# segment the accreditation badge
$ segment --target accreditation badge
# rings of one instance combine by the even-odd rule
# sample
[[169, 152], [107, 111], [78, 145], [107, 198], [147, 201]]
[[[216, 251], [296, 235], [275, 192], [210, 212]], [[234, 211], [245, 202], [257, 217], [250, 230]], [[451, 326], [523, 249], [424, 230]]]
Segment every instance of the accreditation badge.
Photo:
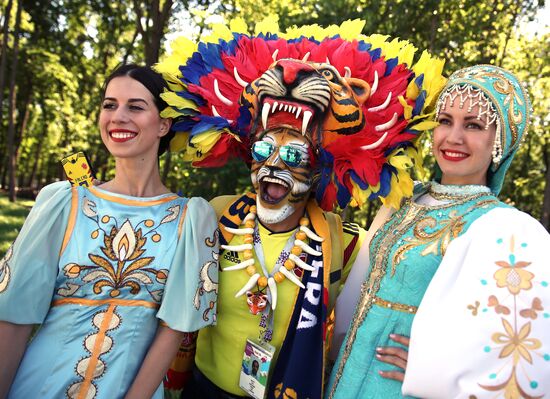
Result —
[[247, 338], [243, 358], [240, 376], [239, 385], [247, 394], [256, 399], [262, 399], [265, 397], [269, 374], [270, 366], [276, 349], [271, 345], [267, 343], [259, 343]]

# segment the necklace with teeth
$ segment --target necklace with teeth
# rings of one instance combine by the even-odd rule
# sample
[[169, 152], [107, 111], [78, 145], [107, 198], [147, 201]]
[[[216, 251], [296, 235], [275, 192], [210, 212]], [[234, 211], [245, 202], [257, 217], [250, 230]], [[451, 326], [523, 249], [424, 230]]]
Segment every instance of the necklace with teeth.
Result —
[[[299, 258], [303, 251], [314, 256], [319, 256], [323, 254], [310, 247], [306, 242], [306, 238], [318, 242], [324, 241], [308, 227], [310, 223], [309, 218], [302, 217], [294, 234], [287, 243], [283, 252], [292, 245], [288, 258], [283, 263], [280, 256], [271, 273], [268, 273], [264, 262], [261, 242], [254, 243], [254, 235], [258, 229], [256, 216], [257, 208], [253, 205], [241, 224], [241, 228], [233, 228], [224, 226], [225, 230], [234, 235], [244, 236], [244, 244], [238, 245], [221, 245], [224, 250], [240, 252], [245, 260], [236, 265], [224, 268], [222, 271], [245, 270], [250, 277], [247, 283], [236, 293], [235, 297], [239, 297], [246, 293], [248, 305], [252, 314], [262, 312], [270, 301], [271, 311], [276, 310], [277, 300], [277, 284], [287, 279], [301, 288], [306, 288], [293, 272], [296, 267], [309, 271], [315, 271], [314, 267]], [[263, 275], [257, 270], [254, 257], [255, 250]], [[251, 292], [254, 286], [258, 288], [255, 292]]]

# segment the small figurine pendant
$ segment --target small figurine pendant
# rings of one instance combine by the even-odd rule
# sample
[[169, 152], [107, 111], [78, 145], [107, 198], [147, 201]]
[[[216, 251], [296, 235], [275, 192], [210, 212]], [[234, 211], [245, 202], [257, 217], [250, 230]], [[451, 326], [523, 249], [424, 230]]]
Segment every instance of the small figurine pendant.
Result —
[[260, 292], [256, 292], [246, 291], [247, 299], [247, 303], [251, 314], [255, 315], [261, 312], [267, 307], [268, 301], [267, 295]]

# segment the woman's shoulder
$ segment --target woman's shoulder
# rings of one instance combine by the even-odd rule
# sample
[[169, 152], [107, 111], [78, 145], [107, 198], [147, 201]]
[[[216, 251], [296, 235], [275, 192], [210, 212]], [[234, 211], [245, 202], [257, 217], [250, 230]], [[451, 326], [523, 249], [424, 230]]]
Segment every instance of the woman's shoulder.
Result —
[[70, 194], [72, 186], [69, 181], [58, 181], [49, 184], [43, 187], [39, 192], [38, 196], [45, 196], [50, 197], [56, 195]]
[[515, 231], [519, 233], [529, 231], [541, 234], [548, 235], [548, 232], [540, 222], [529, 214], [505, 203], [501, 203], [503, 206], [493, 208], [474, 222], [477, 225], [484, 228], [488, 228], [494, 231]]
[[187, 214], [195, 214], [201, 217], [210, 217], [210, 215], [215, 215], [213, 208], [207, 200], [201, 197], [192, 197], [188, 198], [185, 198], [187, 210]]
[[36, 198], [34, 207], [44, 204], [62, 203], [69, 202], [72, 196], [72, 187], [69, 181], [58, 181], [45, 186], [40, 190]]

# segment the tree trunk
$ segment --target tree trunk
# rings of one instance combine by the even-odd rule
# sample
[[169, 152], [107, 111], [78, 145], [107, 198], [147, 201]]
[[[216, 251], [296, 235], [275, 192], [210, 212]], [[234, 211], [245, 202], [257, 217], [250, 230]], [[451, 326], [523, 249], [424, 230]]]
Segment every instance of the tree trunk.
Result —
[[39, 162], [43, 144], [48, 132], [48, 117], [47, 117], [45, 101], [43, 96], [39, 95], [38, 101], [39, 105], [42, 110], [42, 119], [41, 117], [42, 125], [42, 134], [39, 134], [38, 141], [36, 147], [35, 154], [33, 158], [31, 170], [29, 177], [27, 181], [27, 186], [34, 190], [33, 184], [37, 176]]
[[[159, 58], [161, 40], [170, 15], [173, 2], [172, 0], [165, 0], [162, 5], [162, 9], [160, 9], [160, 4], [159, 0], [155, 0], [148, 2], [145, 8], [147, 16], [143, 14], [141, 2], [137, 0], [134, 0], [134, 10], [136, 14], [137, 31], [141, 34], [144, 45], [145, 59], [146, 65], [150, 66], [157, 62]], [[142, 23], [144, 20], [144, 26]]]
[[32, 83], [28, 83], [28, 87], [29, 91], [28, 90], [27, 96], [24, 103], [23, 111], [19, 114], [23, 116], [19, 124], [18, 134], [16, 135], [14, 145], [15, 143], [16, 164], [20, 163], [19, 162], [20, 148], [27, 129], [28, 122], [30, 117], [30, 111], [31, 107], [30, 107], [32, 100]]
[[8, 155], [9, 159], [8, 163], [9, 187], [9, 199], [11, 202], [15, 202], [16, 196], [16, 182], [15, 175], [16, 161], [14, 141], [15, 135], [15, 120], [16, 98], [16, 89], [15, 85], [18, 60], [19, 44], [19, 35], [21, 18], [22, 4], [18, 4], [17, 9], [14, 34], [14, 38], [12, 66], [10, 77], [10, 91], [9, 95], [8, 122], [8, 136], [7, 140], [8, 146]]
[[3, 33], [2, 46], [2, 51], [0, 61], [0, 126], [3, 119], [3, 102], [6, 66], [8, 50], [8, 44], [9, 24], [11, 12], [12, 5], [13, 1], [9, 0], [5, 10], [4, 17], [4, 21], [2, 33]]

